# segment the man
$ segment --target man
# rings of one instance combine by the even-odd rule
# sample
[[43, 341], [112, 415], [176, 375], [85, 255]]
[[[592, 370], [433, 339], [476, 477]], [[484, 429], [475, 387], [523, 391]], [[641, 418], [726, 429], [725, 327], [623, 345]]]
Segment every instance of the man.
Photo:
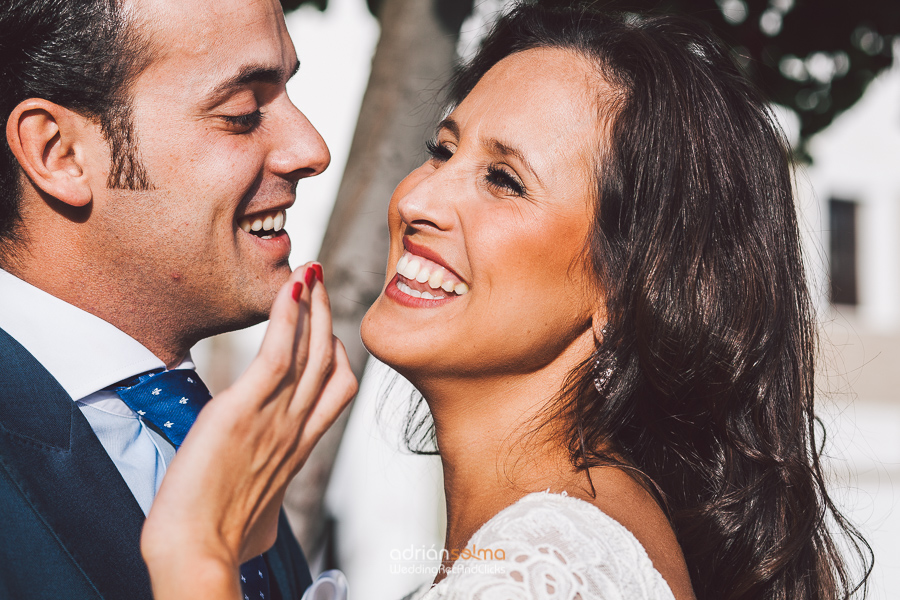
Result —
[[[277, 290], [289, 278], [289, 240], [281, 229], [299, 179], [322, 172], [330, 160], [324, 141], [286, 96], [285, 83], [299, 65], [277, 0], [7, 0], [0, 10], [0, 102], [6, 133], [0, 156], [0, 412], [0, 598], [151, 598], [149, 582], [138, 546], [141, 525], [175, 449], [163, 431], [122, 400], [123, 380], [169, 369], [192, 369], [189, 348], [205, 337], [264, 321]], [[278, 543], [264, 558], [271, 598], [298, 598], [310, 580], [306, 564], [282, 517]]]

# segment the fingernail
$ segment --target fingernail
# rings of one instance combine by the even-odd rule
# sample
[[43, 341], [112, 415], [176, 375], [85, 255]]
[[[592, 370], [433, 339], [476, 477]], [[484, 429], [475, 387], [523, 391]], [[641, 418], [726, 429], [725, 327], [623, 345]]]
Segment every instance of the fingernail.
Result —
[[294, 301], [298, 302], [303, 289], [303, 284], [300, 282], [295, 282], [293, 286], [291, 294]]
[[316, 275], [314, 268], [311, 266], [307, 268], [304, 276], [307, 286], [311, 288], [315, 279]]
[[323, 274], [323, 269], [322, 265], [318, 263], [314, 263], [311, 267], [315, 270], [316, 276], [319, 282], [323, 282], [324, 281]]

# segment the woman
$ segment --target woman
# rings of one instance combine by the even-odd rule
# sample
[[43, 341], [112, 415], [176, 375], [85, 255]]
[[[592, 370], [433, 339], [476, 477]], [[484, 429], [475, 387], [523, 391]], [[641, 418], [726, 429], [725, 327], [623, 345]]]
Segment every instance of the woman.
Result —
[[422, 598], [437, 598], [836, 598], [848, 596], [854, 583], [826, 522], [858, 546], [865, 543], [835, 510], [825, 490], [813, 428], [813, 330], [791, 188], [788, 150], [765, 105], [741, 74], [724, 46], [695, 24], [668, 17], [613, 16], [585, 8], [546, 8], [522, 4], [500, 20], [478, 54], [451, 83], [451, 111], [438, 128], [429, 159], [397, 187], [389, 211], [391, 242], [386, 288], [366, 316], [361, 333], [370, 352], [408, 378], [427, 400], [444, 469], [448, 514], [447, 555], [469, 547], [503, 551], [502, 569], [478, 571], [476, 558], [456, 562], [467, 571], [441, 572]]

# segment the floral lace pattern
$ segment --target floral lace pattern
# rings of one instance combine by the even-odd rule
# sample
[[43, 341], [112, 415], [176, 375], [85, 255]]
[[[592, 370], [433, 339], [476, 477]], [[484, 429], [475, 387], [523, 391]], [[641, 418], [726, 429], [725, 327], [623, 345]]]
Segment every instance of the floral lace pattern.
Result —
[[451, 573], [437, 585], [415, 596], [423, 600], [675, 600], [668, 586], [654, 567], [641, 544], [626, 528], [593, 505], [576, 498], [546, 492], [530, 494], [497, 514], [478, 530], [468, 543], [467, 548], [492, 550], [494, 560], [473, 556], [457, 560]]

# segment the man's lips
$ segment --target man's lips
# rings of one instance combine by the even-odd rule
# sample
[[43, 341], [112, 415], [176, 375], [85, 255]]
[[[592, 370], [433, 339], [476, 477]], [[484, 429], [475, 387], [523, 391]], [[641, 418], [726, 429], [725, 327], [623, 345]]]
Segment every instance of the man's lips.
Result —
[[276, 236], [283, 229], [286, 219], [286, 214], [285, 210], [271, 210], [273, 211], [262, 212], [240, 218], [238, 224], [243, 231], [264, 239], [270, 239]]

